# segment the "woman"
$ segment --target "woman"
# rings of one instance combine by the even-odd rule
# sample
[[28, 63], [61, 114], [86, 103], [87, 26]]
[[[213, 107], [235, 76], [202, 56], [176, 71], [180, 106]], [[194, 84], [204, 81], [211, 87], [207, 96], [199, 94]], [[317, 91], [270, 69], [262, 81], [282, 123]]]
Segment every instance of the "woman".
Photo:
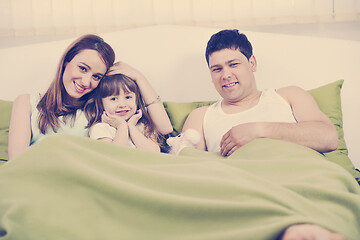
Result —
[[115, 58], [115, 54], [112, 48], [101, 38], [95, 35], [86, 35], [79, 38], [72, 43], [65, 52], [61, 59], [54, 79], [45, 94], [24, 94], [17, 97], [13, 105], [9, 131], [8, 155], [10, 159], [25, 151], [28, 147], [49, 134], [57, 132], [86, 136], [88, 131], [85, 128], [87, 121], [85, 116], [82, 111], [84, 104], [90, 96], [92, 91], [96, 88], [99, 82], [113, 63]]
[[111, 46], [98, 36], [94, 35], [85, 35], [74, 41], [65, 52], [60, 61], [55, 78], [48, 89], [45, 94], [25, 94], [18, 96], [14, 102], [12, 112], [10, 123], [9, 132], [8, 155], [10, 160], [27, 149], [27, 148], [47, 135], [55, 133], [63, 133], [82, 136], [88, 136], [88, 121], [83, 111], [84, 104], [91, 98], [92, 93], [115, 60], [115, 54]]

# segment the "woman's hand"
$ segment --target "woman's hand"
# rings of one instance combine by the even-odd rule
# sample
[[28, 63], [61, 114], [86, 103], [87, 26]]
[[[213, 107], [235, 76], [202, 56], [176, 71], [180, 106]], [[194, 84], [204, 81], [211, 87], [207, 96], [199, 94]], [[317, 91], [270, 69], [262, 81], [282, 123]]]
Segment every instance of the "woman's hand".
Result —
[[136, 82], [145, 79], [144, 75], [139, 71], [131, 66], [121, 61], [117, 61], [119, 62], [113, 63], [115, 64], [111, 67], [110, 68], [107, 75], [109, 75], [122, 74], [127, 76]]

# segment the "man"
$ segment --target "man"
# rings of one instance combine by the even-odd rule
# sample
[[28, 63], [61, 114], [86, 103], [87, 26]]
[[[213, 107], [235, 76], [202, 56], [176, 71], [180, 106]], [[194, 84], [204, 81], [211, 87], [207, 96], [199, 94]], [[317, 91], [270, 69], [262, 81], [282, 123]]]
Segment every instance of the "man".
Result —
[[288, 141], [300, 144], [321, 152], [336, 150], [338, 138], [336, 130], [329, 118], [318, 108], [317, 104], [310, 94], [301, 88], [293, 86], [286, 87], [276, 90], [261, 91], [257, 89], [254, 73], [258, 67], [255, 57], [252, 53], [252, 47], [246, 36], [235, 30], [223, 30], [213, 35], [209, 41], [206, 50], [206, 58], [210, 71], [213, 83], [216, 89], [223, 99], [213, 105], [195, 109], [188, 117], [183, 128], [183, 132], [190, 128], [197, 130], [200, 134], [201, 140], [197, 147], [198, 149], [221, 153], [224, 156], [229, 156], [240, 147], [257, 138], [268, 138]]
[[[213, 35], [207, 44], [206, 53], [206, 58], [214, 86], [223, 99], [214, 104], [196, 109], [189, 114], [182, 131], [184, 132], [188, 129], [195, 129], [201, 134], [200, 143], [196, 146], [198, 149], [215, 152], [219, 152], [224, 156], [228, 156], [242, 146], [257, 138], [268, 138], [288, 141], [303, 145], [321, 152], [336, 150], [338, 138], [336, 130], [329, 118], [318, 108], [317, 104], [310, 94], [299, 87], [291, 86], [278, 89], [261, 91], [257, 89], [254, 73], [257, 68], [257, 63], [252, 51], [252, 47], [246, 36], [235, 30], [223, 30]], [[307, 224], [290, 225], [284, 232], [281, 240], [294, 239], [346, 239], [340, 234], [334, 233], [317, 225]]]

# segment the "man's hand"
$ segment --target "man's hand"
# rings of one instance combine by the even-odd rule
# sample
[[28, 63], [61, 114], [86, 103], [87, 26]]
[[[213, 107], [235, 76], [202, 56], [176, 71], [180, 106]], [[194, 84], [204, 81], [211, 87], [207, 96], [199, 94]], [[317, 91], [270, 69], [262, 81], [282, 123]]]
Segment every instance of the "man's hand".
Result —
[[231, 128], [227, 133], [225, 133], [220, 143], [220, 151], [221, 155], [225, 156], [229, 156], [239, 148], [244, 145], [261, 136], [259, 133], [260, 133], [260, 125], [262, 124], [254, 122], [256, 123], [250, 123], [240, 124]]

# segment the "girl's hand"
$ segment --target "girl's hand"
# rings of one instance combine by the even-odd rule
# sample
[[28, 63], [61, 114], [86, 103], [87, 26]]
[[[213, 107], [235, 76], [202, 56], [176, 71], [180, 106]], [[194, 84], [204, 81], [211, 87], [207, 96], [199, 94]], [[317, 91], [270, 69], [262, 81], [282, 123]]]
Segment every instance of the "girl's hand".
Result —
[[138, 122], [142, 116], [142, 112], [140, 109], [138, 110], [137, 111], [128, 121], [128, 124], [134, 125], [135, 126]]
[[102, 122], [106, 123], [113, 127], [117, 129], [122, 126], [127, 126], [127, 125], [126, 121], [122, 118], [117, 116], [111, 115], [107, 113], [104, 111], [101, 118], [102, 118]]
[[122, 74], [127, 76], [136, 82], [139, 81], [140, 81], [145, 78], [143, 74], [136, 69], [125, 63], [121, 61], [117, 61], [119, 62], [114, 63], [114, 65], [110, 67], [109, 71], [107, 75]]

